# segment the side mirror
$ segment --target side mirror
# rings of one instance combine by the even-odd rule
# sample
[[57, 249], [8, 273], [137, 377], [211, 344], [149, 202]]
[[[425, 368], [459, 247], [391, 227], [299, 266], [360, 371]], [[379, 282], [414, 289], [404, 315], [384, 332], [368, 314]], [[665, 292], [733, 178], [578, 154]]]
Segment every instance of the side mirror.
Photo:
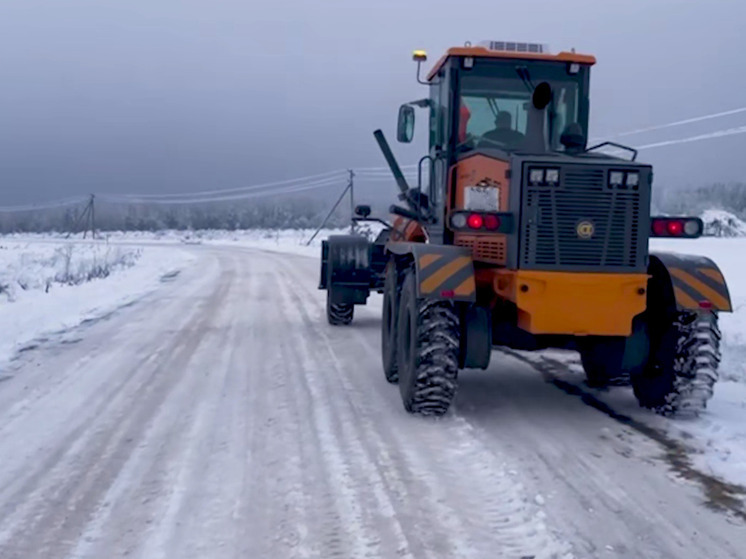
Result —
[[414, 133], [415, 113], [414, 108], [410, 105], [406, 104], [401, 106], [399, 110], [397, 130], [397, 141], [405, 143], [409, 143], [413, 140]]

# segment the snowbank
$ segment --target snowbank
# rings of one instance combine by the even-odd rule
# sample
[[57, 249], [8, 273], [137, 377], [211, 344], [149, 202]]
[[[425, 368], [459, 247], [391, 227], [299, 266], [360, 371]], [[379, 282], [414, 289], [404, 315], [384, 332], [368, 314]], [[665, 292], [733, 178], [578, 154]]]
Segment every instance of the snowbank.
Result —
[[103, 315], [133, 301], [156, 288], [163, 276], [177, 270], [193, 257], [184, 251], [151, 247], [144, 248], [115, 246], [104, 243], [59, 243], [19, 242], [0, 239], [0, 374], [10, 358], [35, 340], [76, 326], [85, 320]]
[[129, 249], [117, 246], [97, 245], [83, 247], [73, 244], [50, 247], [35, 246], [28, 244], [0, 244], [0, 294], [5, 295], [10, 302], [14, 302], [20, 292], [43, 289], [47, 293], [55, 285], [78, 285], [95, 279], [106, 278], [112, 273], [134, 266], [142, 254], [141, 250]]
[[[222, 230], [205, 230], [189, 231], [167, 230], [155, 232], [141, 232], [137, 231], [127, 232], [105, 232], [100, 234], [100, 240], [111, 244], [134, 243], [144, 246], [155, 244], [174, 244], [197, 245], [204, 244], [228, 246], [240, 246], [313, 257], [318, 257], [322, 240], [327, 239], [330, 235], [349, 234], [350, 228], [342, 229], [323, 229], [314, 237], [315, 229], [259, 229], [230, 231]], [[39, 235], [22, 234], [24, 235], [9, 235], [1, 238], [19, 241], [46, 241], [63, 238], [64, 234]], [[357, 226], [356, 231], [373, 240], [382, 228], [380, 224], [371, 223]]]
[[746, 223], [735, 215], [724, 210], [714, 209], [704, 211], [701, 217], [704, 223], [704, 233], [706, 236], [719, 237], [746, 237]]
[[[172, 245], [196, 245], [239, 246], [314, 257], [318, 257], [321, 240], [331, 235], [350, 230], [322, 230], [310, 245], [306, 247], [306, 242], [313, 234], [315, 230], [284, 230], [258, 229], [232, 231], [220, 230], [205, 230], [189, 231], [167, 230], [152, 232], [147, 231], [113, 232], [104, 232], [99, 235], [97, 242], [115, 245], [138, 246], [142, 247]], [[60, 243], [65, 238], [63, 234], [44, 235], [40, 234], [5, 235], [0, 238], [20, 242], [49, 243]]]

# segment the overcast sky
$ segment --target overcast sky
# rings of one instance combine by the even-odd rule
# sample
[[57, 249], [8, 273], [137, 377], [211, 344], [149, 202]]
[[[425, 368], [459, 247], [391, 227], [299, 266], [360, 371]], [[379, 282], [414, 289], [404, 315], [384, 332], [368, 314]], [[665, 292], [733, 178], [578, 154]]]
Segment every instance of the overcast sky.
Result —
[[[393, 137], [398, 105], [425, 93], [415, 82], [411, 49], [426, 48], [432, 62], [448, 47], [490, 38], [546, 42], [554, 52], [572, 47], [598, 57], [592, 76], [592, 136], [617, 133], [699, 115], [746, 106], [744, 63], [746, 6], [739, 0], [676, 1], [670, 0], [500, 0], [267, 0], [1, 0], [0, 5], [0, 205], [43, 200], [90, 192], [175, 192], [239, 186], [350, 167], [384, 165], [371, 133], [378, 126]], [[645, 151], [641, 158], [655, 164], [657, 187], [740, 180], [746, 176], [746, 134]], [[746, 124], [746, 114], [629, 138], [624, 141], [637, 145]], [[418, 146], [394, 146], [403, 164], [415, 161], [421, 150], [426, 124], [418, 120]]]

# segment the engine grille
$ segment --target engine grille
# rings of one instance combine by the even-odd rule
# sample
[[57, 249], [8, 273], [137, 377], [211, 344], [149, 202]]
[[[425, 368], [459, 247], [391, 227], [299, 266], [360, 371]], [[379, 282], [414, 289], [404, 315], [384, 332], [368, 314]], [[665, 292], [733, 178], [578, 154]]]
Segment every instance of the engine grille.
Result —
[[641, 221], [643, 198], [641, 190], [610, 188], [606, 183], [606, 169], [583, 166], [569, 166], [561, 169], [561, 182], [559, 187], [529, 186], [525, 178], [521, 226], [520, 257], [522, 267], [541, 269], [572, 269], [629, 270], [644, 268], [646, 236], [641, 235], [644, 225]]
[[469, 248], [472, 252], [474, 260], [484, 262], [504, 265], [506, 262], [506, 252], [507, 242], [504, 236], [495, 237], [491, 236], [487, 237], [471, 236], [460, 235], [455, 239], [455, 244], [462, 247]]

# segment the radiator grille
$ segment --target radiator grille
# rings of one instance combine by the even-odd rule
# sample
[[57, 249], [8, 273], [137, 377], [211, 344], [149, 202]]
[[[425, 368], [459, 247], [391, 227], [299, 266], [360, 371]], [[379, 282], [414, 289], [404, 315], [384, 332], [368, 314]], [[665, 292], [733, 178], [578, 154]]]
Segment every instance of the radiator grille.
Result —
[[455, 244], [462, 247], [469, 248], [472, 252], [473, 260], [496, 264], [505, 264], [506, 260], [506, 247], [507, 243], [504, 236], [497, 237], [465, 236], [461, 235], [456, 239]]
[[[520, 255], [522, 267], [559, 268], [584, 267], [628, 269], [639, 268], [644, 249], [644, 241], [641, 237], [641, 198], [639, 190], [611, 188], [606, 184], [606, 172], [604, 168], [570, 167], [562, 169], [560, 187], [535, 187], [524, 184], [523, 208]], [[590, 222], [593, 233], [589, 236], [580, 235], [579, 231], [588, 232]]]

